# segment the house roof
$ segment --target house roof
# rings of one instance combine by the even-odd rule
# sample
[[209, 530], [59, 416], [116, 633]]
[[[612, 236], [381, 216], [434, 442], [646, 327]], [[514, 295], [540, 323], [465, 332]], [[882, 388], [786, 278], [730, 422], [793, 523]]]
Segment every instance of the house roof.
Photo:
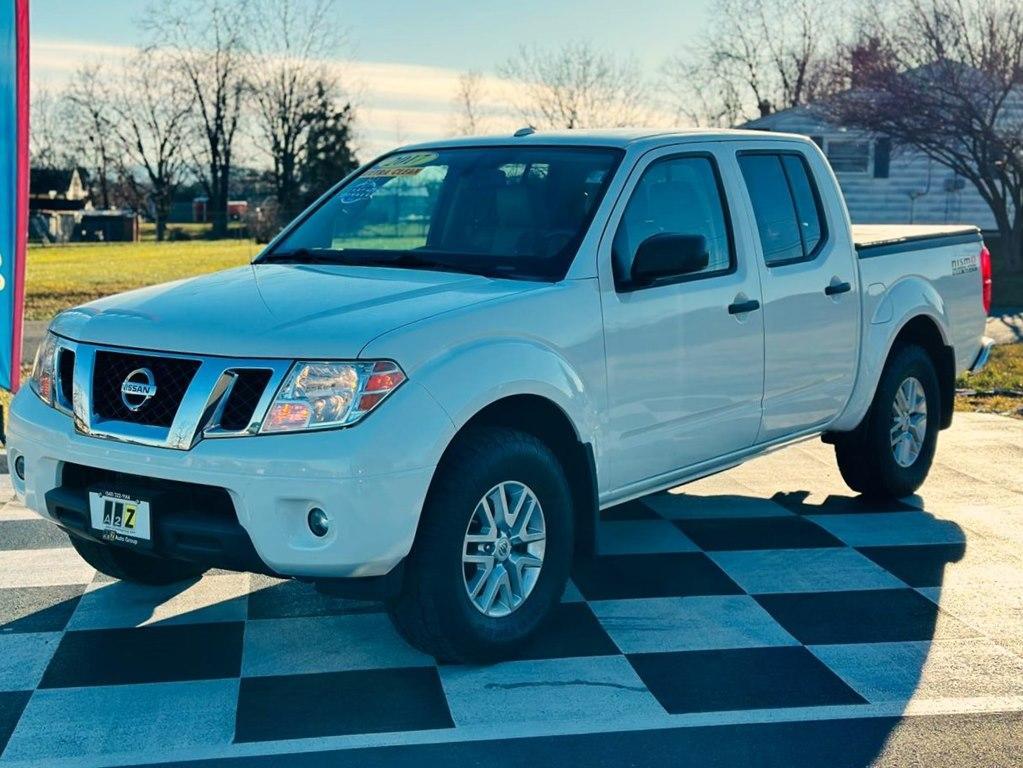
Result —
[[[983, 93], [985, 88], [993, 83], [990, 76], [975, 67], [951, 60], [939, 60], [903, 72], [897, 76], [909, 80], [917, 80], [923, 83], [939, 82], [953, 76], [977, 85], [978, 93]], [[749, 130], [792, 130], [791, 126], [796, 123], [816, 122], [821, 128], [836, 124], [825, 115], [818, 105], [825, 102], [821, 101], [778, 110], [766, 116], [747, 121], [738, 127]], [[870, 90], [861, 89], [848, 89], [830, 98], [834, 98], [850, 93], [870, 93]], [[1012, 88], [1014, 100], [1023, 99], [1023, 90], [1017, 85]]]
[[740, 126], [744, 129], [751, 130], [770, 130], [776, 128], [777, 124], [784, 118], [792, 118], [801, 119], [808, 118], [821, 121], [822, 119], [819, 114], [815, 112], [810, 106], [805, 105], [801, 105], [776, 111], [768, 115], [745, 122]]
[[30, 194], [44, 196], [49, 195], [51, 191], [56, 191], [59, 195], [67, 192], [71, 185], [75, 169], [43, 168], [32, 168], [30, 172]]

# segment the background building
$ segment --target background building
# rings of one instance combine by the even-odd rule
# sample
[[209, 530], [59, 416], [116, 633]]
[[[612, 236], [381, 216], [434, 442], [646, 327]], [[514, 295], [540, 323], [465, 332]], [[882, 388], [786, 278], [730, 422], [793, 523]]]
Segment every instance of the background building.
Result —
[[976, 224], [985, 230], [995, 230], [995, 222], [990, 208], [970, 182], [912, 147], [896, 145], [890, 138], [859, 131], [829, 122], [809, 105], [779, 111], [744, 124], [746, 128], [808, 135], [822, 148], [839, 180], [853, 223], [930, 224], [965, 223]]

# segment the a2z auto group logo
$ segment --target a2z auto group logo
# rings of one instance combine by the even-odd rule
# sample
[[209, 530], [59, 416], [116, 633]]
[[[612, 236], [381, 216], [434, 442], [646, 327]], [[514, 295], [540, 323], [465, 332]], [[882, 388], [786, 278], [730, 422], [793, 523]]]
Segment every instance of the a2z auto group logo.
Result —
[[112, 527], [119, 528], [132, 532], [135, 528], [135, 522], [138, 506], [129, 502], [110, 499], [105, 499], [103, 510], [103, 523]]

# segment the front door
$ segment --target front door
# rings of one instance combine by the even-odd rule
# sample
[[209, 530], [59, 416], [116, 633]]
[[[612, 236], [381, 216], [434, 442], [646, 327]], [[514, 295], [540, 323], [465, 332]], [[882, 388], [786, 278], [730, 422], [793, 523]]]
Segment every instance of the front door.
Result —
[[[722, 180], [736, 173], [722, 174], [714, 151], [693, 151], [668, 148], [647, 155], [633, 171], [609, 223], [600, 254], [609, 400], [607, 449], [602, 457], [611, 486], [617, 490], [751, 446], [760, 424], [763, 375], [763, 331], [759, 274], [748, 256], [749, 240], [731, 226], [728, 201], [730, 196]], [[631, 263], [640, 244], [651, 236], [663, 233], [704, 236], [709, 264], [697, 273], [663, 278], [647, 285], [630, 284]]]

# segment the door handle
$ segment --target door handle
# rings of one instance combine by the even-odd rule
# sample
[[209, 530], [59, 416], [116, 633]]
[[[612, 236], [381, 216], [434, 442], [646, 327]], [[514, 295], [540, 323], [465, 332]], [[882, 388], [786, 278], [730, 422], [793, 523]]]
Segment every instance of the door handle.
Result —
[[733, 315], [746, 313], [760, 309], [760, 302], [757, 300], [748, 300], [746, 301], [732, 303], [728, 307], [728, 312]]
[[851, 291], [851, 284], [848, 282], [832, 283], [825, 287], [824, 291], [827, 296], [832, 296], [837, 295]]

